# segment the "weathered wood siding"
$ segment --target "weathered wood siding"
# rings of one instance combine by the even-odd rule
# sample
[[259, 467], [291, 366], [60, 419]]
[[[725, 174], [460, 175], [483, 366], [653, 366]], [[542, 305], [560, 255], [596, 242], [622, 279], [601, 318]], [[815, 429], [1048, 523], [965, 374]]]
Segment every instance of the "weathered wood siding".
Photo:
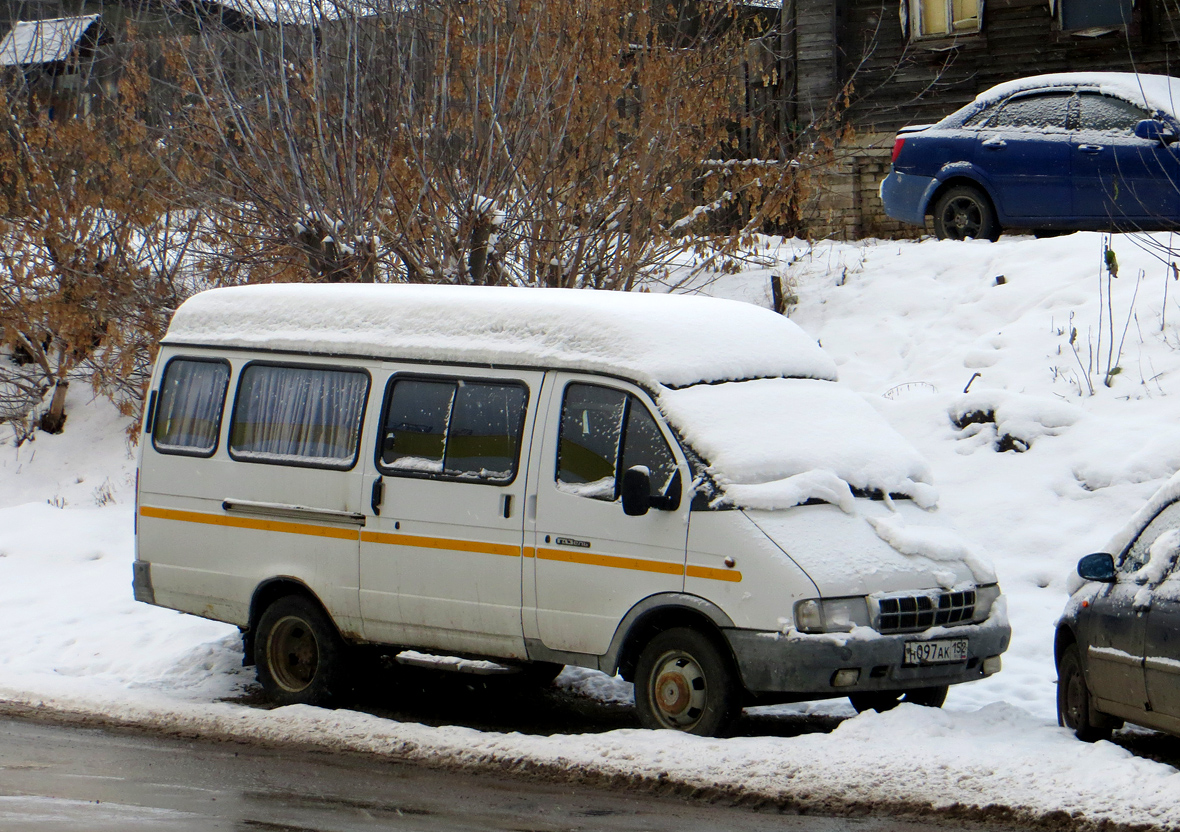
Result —
[[840, 85], [840, 66], [838, 42], [838, 17], [836, 3], [819, 3], [797, 0], [795, 8], [795, 69], [797, 80], [797, 117], [806, 123], [814, 120], [825, 112], [835, 98]]

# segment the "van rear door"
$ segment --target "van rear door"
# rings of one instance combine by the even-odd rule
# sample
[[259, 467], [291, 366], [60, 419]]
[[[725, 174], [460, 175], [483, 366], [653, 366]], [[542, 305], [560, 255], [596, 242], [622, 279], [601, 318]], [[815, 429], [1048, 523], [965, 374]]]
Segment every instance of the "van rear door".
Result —
[[359, 512], [362, 487], [358, 458], [361, 423], [370, 382], [369, 373], [361, 367], [306, 361], [250, 360], [232, 367], [224, 358], [200, 353], [169, 358], [161, 375], [149, 437], [145, 437], [140, 470], [139, 555], [151, 563], [156, 603], [245, 626], [253, 593], [261, 581], [278, 575], [299, 580], [319, 597], [345, 634], [353, 635], [357, 626], [357, 546], [364, 515]]

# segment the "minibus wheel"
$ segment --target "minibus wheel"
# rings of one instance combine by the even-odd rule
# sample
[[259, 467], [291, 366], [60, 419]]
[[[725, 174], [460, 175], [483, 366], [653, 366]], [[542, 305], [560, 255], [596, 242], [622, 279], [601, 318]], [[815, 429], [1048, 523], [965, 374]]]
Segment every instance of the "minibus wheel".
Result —
[[535, 661], [521, 666], [521, 676], [523, 680], [530, 684], [543, 687], [551, 684], [566, 666], [556, 663], [539, 661]]
[[344, 648], [330, 620], [315, 603], [300, 595], [289, 595], [278, 599], [268, 607], [260, 619], [255, 644], [255, 657], [258, 679], [268, 697], [278, 705], [303, 704], [324, 706], [332, 703], [344, 658]]
[[724, 731], [740, 710], [739, 699], [731, 663], [713, 641], [696, 630], [681, 627], [664, 631], [652, 638], [640, 653], [634, 680], [637, 713], [642, 726], [651, 729], [672, 729], [705, 736], [716, 736]]

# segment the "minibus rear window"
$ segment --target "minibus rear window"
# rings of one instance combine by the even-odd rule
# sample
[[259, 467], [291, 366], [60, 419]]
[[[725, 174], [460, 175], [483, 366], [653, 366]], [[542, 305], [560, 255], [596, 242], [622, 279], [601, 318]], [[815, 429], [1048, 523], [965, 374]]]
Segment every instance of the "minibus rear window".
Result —
[[222, 361], [176, 358], [167, 363], [159, 394], [159, 402], [152, 436], [154, 446], [159, 452], [198, 456], [210, 456], [216, 449], [230, 366]]
[[527, 389], [521, 384], [447, 379], [401, 378], [394, 379], [387, 402], [379, 461], [383, 469], [391, 473], [433, 475], [459, 479], [506, 483], [514, 479], [519, 456], [527, 395]]
[[242, 371], [230, 434], [230, 455], [236, 460], [317, 467], [348, 469], [355, 463], [363, 411], [369, 384], [368, 374], [361, 371], [324, 368], [250, 364]]

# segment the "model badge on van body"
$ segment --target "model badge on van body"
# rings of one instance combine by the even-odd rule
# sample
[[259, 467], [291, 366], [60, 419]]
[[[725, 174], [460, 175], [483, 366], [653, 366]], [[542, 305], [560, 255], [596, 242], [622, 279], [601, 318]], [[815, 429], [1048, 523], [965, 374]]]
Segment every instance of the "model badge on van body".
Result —
[[[938, 706], [948, 686], [996, 673], [1009, 638], [1004, 602], [986, 564], [945, 560], [945, 545], [921, 555], [922, 526], [931, 522], [935, 497], [925, 462], [860, 397], [835, 384], [835, 364], [791, 320], [748, 304], [702, 297], [570, 290], [291, 284], [218, 289], [192, 297], [175, 314], [153, 373], [137, 476], [135, 599], [239, 625], [265, 692], [279, 704], [339, 702], [356, 644], [490, 660], [539, 683], [550, 682], [564, 662], [622, 675], [635, 683], [640, 724], [703, 734], [723, 733], [744, 704], [848, 696], [857, 707], [886, 708], [900, 700]], [[904, 554], [888, 542], [895, 524], [906, 525]]]

